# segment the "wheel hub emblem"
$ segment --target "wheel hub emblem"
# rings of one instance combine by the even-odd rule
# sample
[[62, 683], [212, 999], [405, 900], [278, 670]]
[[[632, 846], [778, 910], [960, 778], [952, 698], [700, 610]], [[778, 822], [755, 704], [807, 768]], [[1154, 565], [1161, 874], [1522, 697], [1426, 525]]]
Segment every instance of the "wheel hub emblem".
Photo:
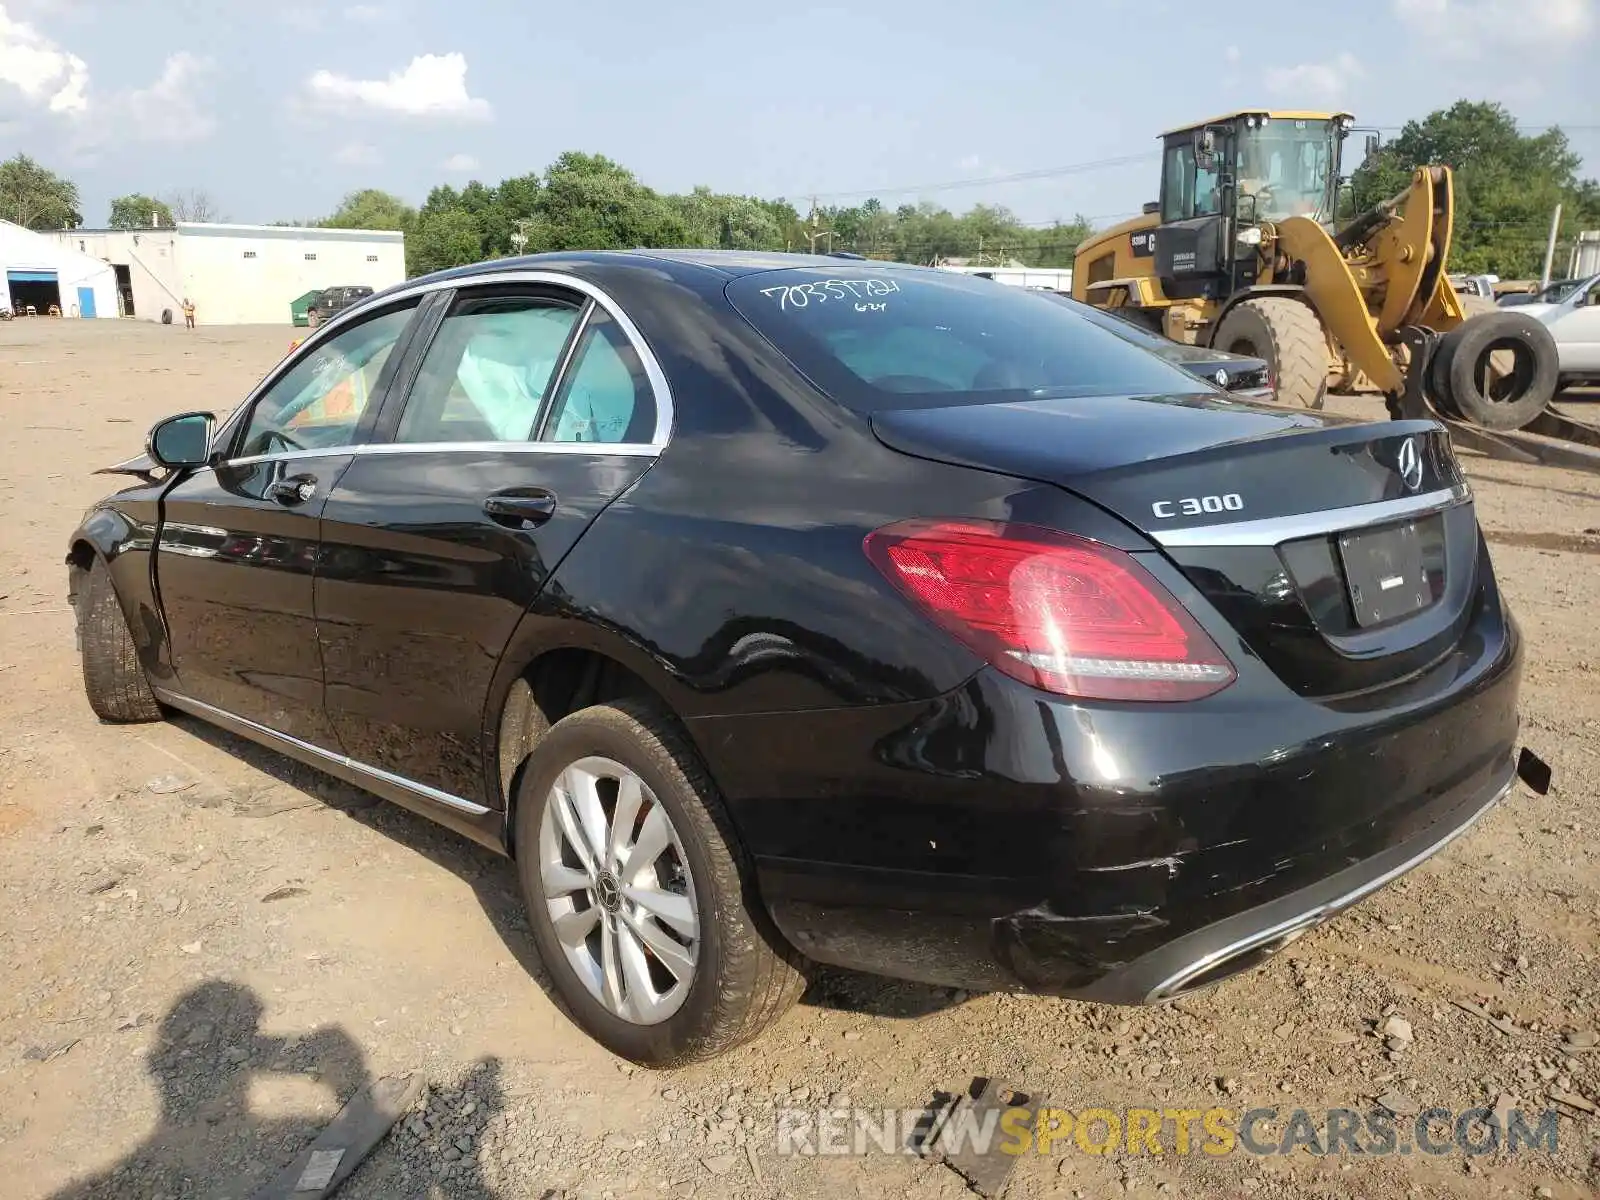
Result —
[[611, 912], [617, 912], [621, 905], [622, 893], [619, 881], [610, 872], [603, 872], [597, 878], [595, 888], [597, 899], [601, 907]]

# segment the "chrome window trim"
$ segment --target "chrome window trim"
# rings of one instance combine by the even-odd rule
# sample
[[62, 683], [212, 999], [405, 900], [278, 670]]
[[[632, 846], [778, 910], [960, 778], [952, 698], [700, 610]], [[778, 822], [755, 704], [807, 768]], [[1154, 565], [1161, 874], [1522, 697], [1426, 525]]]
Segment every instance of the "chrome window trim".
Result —
[[160, 700], [195, 716], [228, 726], [241, 727], [269, 741], [287, 745], [330, 764], [399, 788], [437, 804], [474, 817], [486, 816], [491, 809], [382, 769], [373, 767], [343, 755], [332, 752], [220, 708], [162, 688], [152, 688]]
[[656, 457], [662, 448], [652, 443], [565, 442], [561, 443], [458, 441], [425, 443], [369, 443], [333, 448], [315, 448], [302, 451], [246, 456], [226, 461], [220, 466], [229, 468], [282, 461], [341, 456], [394, 455], [453, 453], [573, 454], [610, 455], [625, 457]]
[[1230, 523], [1172, 529], [1149, 528], [1149, 536], [1164, 548], [1257, 546], [1273, 547], [1285, 542], [1346, 531], [1441, 511], [1470, 500], [1471, 488], [1463, 483], [1421, 495], [1296, 515]]
[[[649, 443], [571, 443], [549, 442], [419, 443], [399, 449], [382, 449], [396, 443], [366, 443], [294, 453], [248, 456], [227, 460], [224, 465], [234, 466], [280, 459], [327, 456], [338, 453], [468, 450], [478, 453], [488, 447], [522, 453], [612, 453], [630, 456], [657, 455], [670, 439], [675, 416], [675, 402], [665, 374], [647, 340], [617, 302], [600, 287], [581, 277], [563, 272], [532, 269], [510, 270], [427, 281], [400, 287], [345, 310], [294, 349], [236, 408], [218, 432], [213, 444], [224, 444], [235, 434], [237, 421], [253, 409], [255, 402], [301, 359], [327, 338], [360, 320], [370, 308], [371, 312], [413, 299], [422, 301], [435, 292], [505, 284], [532, 284], [571, 289], [601, 307], [617, 324], [637, 352], [655, 399], [658, 420]], [[581, 319], [585, 327], [589, 320], [586, 312]]]

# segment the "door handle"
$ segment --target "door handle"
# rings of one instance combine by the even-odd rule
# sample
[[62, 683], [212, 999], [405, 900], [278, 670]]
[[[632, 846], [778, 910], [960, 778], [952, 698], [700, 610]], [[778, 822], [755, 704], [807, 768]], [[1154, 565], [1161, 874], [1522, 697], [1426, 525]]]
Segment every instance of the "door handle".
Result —
[[315, 492], [317, 481], [315, 476], [302, 474], [275, 481], [266, 488], [266, 497], [286, 506], [293, 506], [309, 500]]
[[529, 489], [524, 491], [496, 493], [486, 498], [483, 504], [483, 511], [494, 521], [514, 529], [525, 529], [544, 523], [554, 515], [556, 507], [556, 495], [543, 489]]

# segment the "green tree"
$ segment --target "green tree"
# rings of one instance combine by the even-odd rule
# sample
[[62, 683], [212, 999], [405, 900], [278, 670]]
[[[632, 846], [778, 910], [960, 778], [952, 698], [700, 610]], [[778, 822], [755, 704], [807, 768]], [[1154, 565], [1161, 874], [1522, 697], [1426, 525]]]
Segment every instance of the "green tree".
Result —
[[79, 226], [82, 222], [78, 189], [74, 183], [52, 172], [27, 156], [20, 154], [0, 164], [0, 218], [33, 230], [52, 230]]
[[1536, 276], [1540, 272], [1551, 215], [1557, 203], [1564, 204], [1564, 227], [1575, 229], [1600, 214], [1600, 191], [1592, 181], [1580, 182], [1576, 174], [1582, 162], [1559, 127], [1534, 135], [1521, 134], [1511, 113], [1501, 104], [1463, 101], [1405, 125], [1400, 134], [1354, 171], [1352, 182], [1358, 213], [1401, 192], [1418, 166], [1443, 164], [1453, 169], [1455, 198], [1453, 242], [1448, 269], [1470, 273], [1493, 272], [1507, 278]]
[[470, 213], [458, 208], [436, 210], [419, 215], [414, 231], [406, 240], [407, 273], [414, 276], [478, 261], [482, 258], [482, 232], [476, 220]]
[[682, 246], [691, 238], [683, 216], [654, 191], [638, 182], [632, 173], [605, 156], [569, 151], [559, 156], [546, 172], [541, 205], [551, 249], [600, 249], [648, 246]]
[[325, 227], [347, 229], [391, 230], [408, 231], [412, 229], [417, 217], [416, 210], [399, 198], [385, 191], [368, 188], [349, 193], [332, 215], [319, 223]]
[[146, 194], [132, 193], [112, 200], [110, 208], [109, 229], [135, 229], [152, 227], [152, 214], [155, 214], [155, 227], [172, 228], [176, 224], [173, 215], [167, 204]]

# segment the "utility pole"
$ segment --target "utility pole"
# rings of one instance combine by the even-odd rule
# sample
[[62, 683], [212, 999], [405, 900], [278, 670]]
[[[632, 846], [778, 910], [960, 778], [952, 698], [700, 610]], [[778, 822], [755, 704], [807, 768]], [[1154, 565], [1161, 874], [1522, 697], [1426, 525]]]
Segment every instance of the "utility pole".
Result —
[[811, 201], [811, 207], [808, 222], [810, 227], [806, 235], [808, 239], [810, 252], [815, 255], [817, 239], [824, 237], [828, 238], [828, 252], [832, 254], [834, 231], [817, 229], [817, 196], [812, 196]]
[[1553, 261], [1559, 230], [1562, 212], [1562, 205], [1558, 203], [1555, 208], [1551, 224], [1540, 284], [1541, 292], [1550, 285]]

